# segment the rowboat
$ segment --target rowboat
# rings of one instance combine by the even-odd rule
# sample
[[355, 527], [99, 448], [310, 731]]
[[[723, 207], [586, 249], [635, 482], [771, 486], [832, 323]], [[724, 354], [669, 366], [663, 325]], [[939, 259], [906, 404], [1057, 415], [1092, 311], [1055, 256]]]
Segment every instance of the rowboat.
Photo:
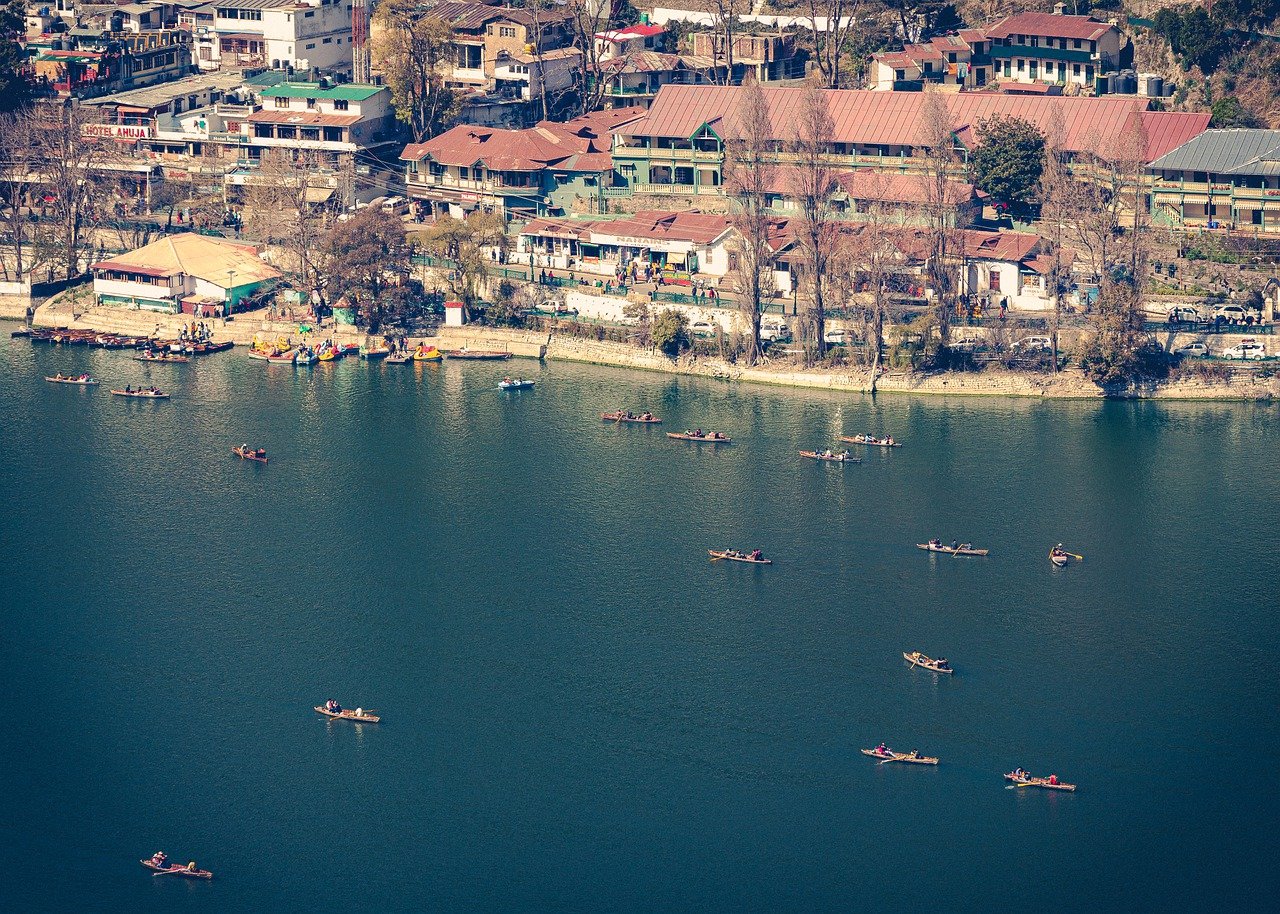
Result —
[[68, 384], [84, 386], [95, 386], [101, 383], [97, 380], [92, 378], [84, 377], [71, 378], [58, 376], [50, 377], [46, 376], [45, 380], [51, 383]]
[[271, 363], [293, 363], [296, 358], [296, 352], [292, 349], [276, 354], [267, 355], [266, 360]]
[[831, 462], [846, 463], [861, 463], [861, 458], [850, 456], [847, 451], [839, 454], [827, 454], [811, 451], [807, 451], [801, 450], [798, 454], [805, 458]]
[[197, 344], [194, 348], [195, 352], [201, 354], [211, 354], [228, 350], [234, 347], [234, 341], [228, 340], [216, 342], [209, 341]]
[[1004, 778], [1010, 781], [1017, 787], [1036, 787], [1045, 789], [1058, 790], [1073, 792], [1077, 789], [1077, 785], [1060, 782], [1050, 783], [1049, 778], [1035, 777], [1028, 774], [1019, 775], [1015, 772], [1005, 773]]
[[143, 859], [139, 861], [146, 868], [153, 871], [153, 875], [173, 875], [185, 878], [210, 879], [214, 876], [210, 871], [198, 869], [190, 870], [186, 866], [174, 865], [162, 867], [156, 865], [150, 860]]
[[628, 416], [620, 411], [613, 413], [601, 413], [601, 419], [607, 422], [649, 424], [660, 424], [662, 420], [650, 414], [647, 418], [643, 416]]
[[390, 354], [390, 349], [386, 347], [377, 347], [367, 348], [361, 347], [359, 351], [359, 357], [363, 360], [375, 360], [387, 358]]
[[190, 357], [183, 355], [175, 355], [163, 353], [152, 354], [144, 353], [134, 357], [134, 360], [144, 362], [173, 363], [186, 363], [190, 361]]
[[736, 554], [730, 550], [720, 551], [708, 549], [708, 552], [713, 560], [723, 560], [740, 562], [754, 564], [771, 565], [773, 563], [771, 559], [765, 558], [756, 559], [744, 554]]
[[839, 440], [843, 442], [868, 446], [889, 447], [901, 447], [902, 444], [889, 438], [878, 439], [872, 436], [858, 435], [853, 436], [840, 436]]
[[130, 391], [114, 389], [110, 391], [112, 395], [124, 397], [150, 399], [169, 399], [170, 395], [158, 390], [151, 391], [143, 390]]
[[1050, 551], [1049, 556], [1050, 561], [1057, 567], [1065, 567], [1069, 561], [1069, 556], [1065, 554], [1056, 554], [1052, 551]]
[[16, 330], [11, 331], [10, 338], [17, 338], [30, 337], [32, 334], [32, 328], [21, 328]]
[[530, 389], [534, 387], [535, 382], [530, 380], [518, 379], [513, 381], [509, 381], [505, 380], [499, 383], [498, 387], [502, 390], [517, 390]]
[[338, 355], [347, 356], [357, 355], [360, 351], [361, 347], [355, 343], [348, 343], [339, 347]]
[[861, 749], [862, 754], [880, 759], [884, 762], [899, 762], [930, 765], [937, 765], [939, 761], [937, 758], [921, 756], [914, 750], [909, 753], [898, 753], [891, 750], [880, 752], [875, 749]]
[[322, 706], [317, 706], [313, 709], [319, 713], [333, 719], [342, 719], [362, 723], [379, 723], [380, 717], [372, 714], [364, 713], [358, 714], [349, 708], [336, 713], [328, 710]]
[[407, 353], [398, 353], [389, 356], [384, 360], [386, 364], [407, 364], [412, 360], [412, 356]]
[[709, 433], [700, 435], [688, 433], [667, 433], [667, 437], [671, 439], [694, 442], [719, 444], [730, 443], [732, 439], [720, 433]]
[[442, 360], [443, 356], [440, 350], [434, 346], [420, 346], [413, 352], [412, 359], [415, 361], [438, 361]]
[[482, 360], [506, 360], [512, 357], [511, 352], [498, 351], [472, 350], [465, 348], [455, 350], [446, 350], [443, 354], [451, 359]]
[[954, 669], [949, 666], [940, 666], [941, 660], [935, 660], [919, 652], [915, 652], [903, 652], [904, 659], [908, 661], [914, 666], [919, 666], [923, 668], [937, 673], [948, 674], [954, 673]]
[[928, 551], [954, 555], [969, 556], [987, 556], [990, 550], [974, 548], [970, 546], [964, 545], [953, 548], [945, 545], [930, 543], [916, 544], [917, 548]]
[[255, 450], [251, 449], [246, 450], [238, 446], [231, 449], [232, 453], [244, 460], [250, 460], [263, 463], [264, 464], [268, 463], [268, 457], [264, 454], [258, 454]]
[[298, 353], [295, 360], [295, 365], [302, 366], [309, 366], [315, 364], [320, 360], [313, 350], [305, 350]]

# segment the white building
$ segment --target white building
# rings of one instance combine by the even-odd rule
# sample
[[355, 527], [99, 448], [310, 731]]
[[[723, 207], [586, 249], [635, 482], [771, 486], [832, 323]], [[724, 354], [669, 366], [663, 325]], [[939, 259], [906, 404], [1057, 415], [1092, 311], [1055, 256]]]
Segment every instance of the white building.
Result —
[[193, 33], [197, 64], [203, 69], [258, 66], [304, 71], [310, 68], [349, 70], [352, 63], [351, 5], [341, 0], [213, 0], [206, 5], [180, 13], [179, 23]]

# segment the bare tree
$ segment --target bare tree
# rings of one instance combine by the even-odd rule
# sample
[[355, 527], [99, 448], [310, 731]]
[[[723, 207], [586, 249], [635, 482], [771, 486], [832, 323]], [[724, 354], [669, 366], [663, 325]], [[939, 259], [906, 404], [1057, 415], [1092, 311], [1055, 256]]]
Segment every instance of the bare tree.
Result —
[[725, 190], [734, 207], [731, 220], [737, 236], [731, 251], [731, 286], [737, 297], [739, 307], [749, 327], [747, 362], [752, 366], [761, 356], [760, 331], [763, 311], [774, 291], [773, 267], [776, 259], [772, 236], [773, 224], [768, 208], [768, 195], [776, 174], [775, 158], [776, 146], [768, 105], [763, 91], [756, 80], [750, 80], [737, 92], [738, 100], [733, 125], [728, 131], [725, 165]]
[[[31, 192], [38, 183], [38, 178], [33, 162], [32, 135], [32, 120], [30, 112], [24, 111], [0, 114], [0, 217], [7, 226], [9, 237], [9, 250], [12, 254], [13, 275], [20, 281], [26, 272], [25, 247], [27, 224], [22, 212]], [[5, 256], [2, 260], [6, 279], [10, 274], [10, 259]]]
[[612, 4], [609, 0], [569, 0], [569, 9], [572, 15], [573, 46], [579, 49], [583, 55], [581, 68], [575, 73], [578, 113], [584, 114], [601, 109], [609, 90], [609, 83], [602, 71], [602, 65], [609, 66], [601, 58], [601, 50], [597, 45], [594, 35], [608, 30], [613, 25]]
[[862, 216], [862, 223], [848, 233], [836, 259], [836, 271], [851, 276], [869, 299], [869, 308], [864, 297], [863, 311], [868, 332], [871, 365], [870, 392], [875, 393], [881, 371], [885, 322], [890, 319], [889, 279], [896, 266], [904, 259], [899, 246], [903, 212], [881, 201], [887, 196], [887, 176], [876, 172], [868, 178], [865, 196], [869, 202]]
[[954, 225], [954, 214], [957, 203], [957, 183], [953, 179], [959, 164], [949, 108], [943, 93], [928, 90], [924, 95], [918, 130], [918, 145], [923, 148], [924, 196], [924, 213], [929, 239], [927, 274], [936, 298], [935, 304], [938, 328], [943, 346], [948, 343], [955, 285], [952, 260], [957, 249], [962, 249], [962, 239]]
[[[815, 49], [814, 60], [825, 87], [835, 89], [841, 87], [841, 60], [860, 28], [856, 19], [863, 0], [808, 0], [808, 5]], [[826, 19], [825, 29], [819, 30], [819, 19]]]
[[1059, 342], [1063, 292], [1068, 280], [1068, 261], [1064, 254], [1066, 228], [1071, 219], [1071, 201], [1073, 197], [1073, 180], [1068, 170], [1064, 145], [1065, 128], [1060, 108], [1055, 107], [1045, 133], [1045, 162], [1039, 183], [1040, 221], [1050, 247], [1051, 267], [1047, 280], [1053, 300], [1053, 313], [1051, 325], [1051, 347], [1054, 373], [1058, 372], [1059, 356]]
[[799, 204], [797, 239], [804, 258], [807, 290], [807, 312], [806, 329], [812, 333], [818, 357], [825, 353], [825, 313], [831, 263], [839, 234], [832, 198], [839, 185], [829, 164], [834, 138], [834, 125], [829, 111], [827, 94], [812, 82], [805, 92], [797, 118], [792, 150], [797, 165], [788, 174], [791, 194]]
[[108, 200], [113, 179], [110, 167], [122, 158], [112, 139], [90, 137], [91, 125], [100, 122], [99, 113], [74, 105], [54, 104], [41, 105], [33, 114], [30, 152], [40, 174], [40, 188], [48, 198], [51, 221], [41, 223], [43, 245], [68, 280], [80, 274], [84, 257], [92, 245], [92, 229]]
[[725, 68], [723, 80], [724, 85], [732, 85], [735, 54], [735, 44], [739, 26], [738, 19], [745, 12], [749, 12], [751, 7], [747, 0], [712, 0], [708, 10], [711, 16], [711, 27], [716, 36], [712, 42], [712, 60], [711, 75], [713, 79], [717, 79], [716, 73], [722, 61]]
[[457, 116], [459, 103], [456, 93], [446, 85], [446, 76], [452, 65], [451, 56], [454, 50], [452, 29], [443, 21], [424, 12], [416, 0], [384, 0], [374, 15], [380, 30], [373, 47], [375, 60], [390, 90], [397, 117], [411, 129], [413, 142], [422, 142], [448, 128]]

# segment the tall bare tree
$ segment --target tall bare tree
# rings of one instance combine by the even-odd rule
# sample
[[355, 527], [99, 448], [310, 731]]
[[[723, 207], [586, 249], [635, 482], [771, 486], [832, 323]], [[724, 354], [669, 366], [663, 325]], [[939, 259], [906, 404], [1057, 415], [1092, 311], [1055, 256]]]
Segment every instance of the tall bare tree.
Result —
[[1069, 260], [1065, 256], [1064, 246], [1067, 226], [1071, 218], [1071, 201], [1073, 197], [1073, 180], [1067, 168], [1067, 154], [1064, 148], [1065, 127], [1060, 108], [1055, 107], [1045, 132], [1045, 162], [1039, 183], [1040, 223], [1051, 248], [1049, 254], [1051, 259], [1050, 274], [1047, 278], [1053, 301], [1053, 314], [1050, 330], [1053, 366], [1054, 373], [1058, 372], [1060, 327], [1063, 302], [1063, 293], [1067, 285]]
[[835, 261], [837, 270], [852, 277], [862, 296], [864, 318], [868, 328], [867, 341], [870, 351], [870, 392], [874, 394], [881, 374], [886, 322], [891, 318], [888, 285], [893, 269], [904, 259], [899, 246], [903, 212], [882, 202], [887, 195], [887, 177], [877, 173], [869, 177], [865, 195], [868, 201], [861, 223], [847, 233]]
[[30, 111], [22, 111], [0, 114], [0, 217], [7, 226], [9, 241], [8, 249], [12, 256], [1, 258], [6, 278], [10, 275], [11, 263], [14, 277], [20, 281], [26, 273], [26, 250], [27, 222], [21, 210], [29, 201], [29, 195], [38, 182], [38, 177], [33, 161], [32, 134], [32, 120]]
[[955, 210], [958, 202], [954, 177], [959, 165], [950, 111], [945, 96], [939, 91], [925, 91], [917, 134], [917, 143], [923, 149], [924, 201], [923, 207], [929, 240], [927, 274], [936, 298], [935, 304], [938, 328], [943, 346], [948, 342], [954, 302], [955, 279], [952, 261], [958, 250], [962, 251], [963, 238], [955, 227]]
[[381, 72], [391, 92], [393, 105], [399, 120], [408, 125], [414, 142], [421, 142], [447, 129], [458, 115], [459, 101], [454, 91], [446, 86], [445, 77], [452, 70], [454, 49], [452, 29], [442, 20], [423, 11], [418, 0], [384, 0], [374, 16], [378, 31], [373, 46], [374, 67]]
[[572, 18], [573, 45], [583, 53], [582, 66], [575, 73], [578, 114], [585, 114], [602, 108], [609, 89], [609, 82], [602, 73], [601, 49], [597, 45], [594, 35], [610, 30], [614, 23], [612, 0], [569, 0], [568, 5]]
[[[825, 322], [831, 263], [840, 235], [832, 198], [839, 186], [830, 163], [835, 130], [829, 109], [827, 93], [811, 82], [804, 94], [796, 120], [796, 133], [791, 145], [796, 166], [787, 173], [791, 193], [798, 203], [797, 239], [804, 258], [806, 286], [806, 315], [805, 328], [811, 335], [819, 358], [826, 352]], [[811, 349], [806, 345], [806, 355]]]
[[[808, 0], [808, 5], [815, 49], [814, 60], [825, 87], [834, 89], [840, 88], [842, 74], [841, 61], [860, 29], [857, 18], [863, 0]], [[818, 22], [826, 19], [824, 28], [820, 30]]]
[[752, 9], [748, 0], [711, 0], [708, 8], [711, 18], [711, 27], [716, 36], [712, 43], [712, 57], [711, 78], [719, 81], [717, 74], [720, 64], [724, 65], [723, 84], [728, 85], [732, 84], [736, 49], [735, 45], [739, 29], [739, 17]]
[[777, 144], [766, 98], [758, 82], [749, 79], [739, 91], [734, 120], [728, 131], [725, 165], [725, 188], [733, 206], [731, 219], [737, 238], [732, 251], [734, 267], [731, 271], [731, 285], [749, 329], [747, 361], [750, 366], [761, 356], [760, 331], [763, 311], [774, 291], [773, 268], [777, 257], [772, 242], [773, 223], [768, 206], [768, 195], [775, 182]]

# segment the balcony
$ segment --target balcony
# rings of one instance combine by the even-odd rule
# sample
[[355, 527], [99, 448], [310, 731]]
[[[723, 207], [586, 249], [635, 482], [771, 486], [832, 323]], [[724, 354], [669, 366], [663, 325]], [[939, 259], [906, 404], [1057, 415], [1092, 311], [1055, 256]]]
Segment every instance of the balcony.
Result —
[[1034, 47], [1026, 45], [996, 45], [991, 50], [991, 58], [998, 60], [1020, 58], [1031, 60], [1049, 60], [1085, 63], [1096, 63], [1100, 61], [1100, 55], [1085, 50], [1065, 49], [1050, 47]]
[[670, 184], [636, 183], [635, 188], [635, 194], [652, 194], [690, 196], [720, 196], [723, 190], [717, 186], [705, 186], [685, 184]]

